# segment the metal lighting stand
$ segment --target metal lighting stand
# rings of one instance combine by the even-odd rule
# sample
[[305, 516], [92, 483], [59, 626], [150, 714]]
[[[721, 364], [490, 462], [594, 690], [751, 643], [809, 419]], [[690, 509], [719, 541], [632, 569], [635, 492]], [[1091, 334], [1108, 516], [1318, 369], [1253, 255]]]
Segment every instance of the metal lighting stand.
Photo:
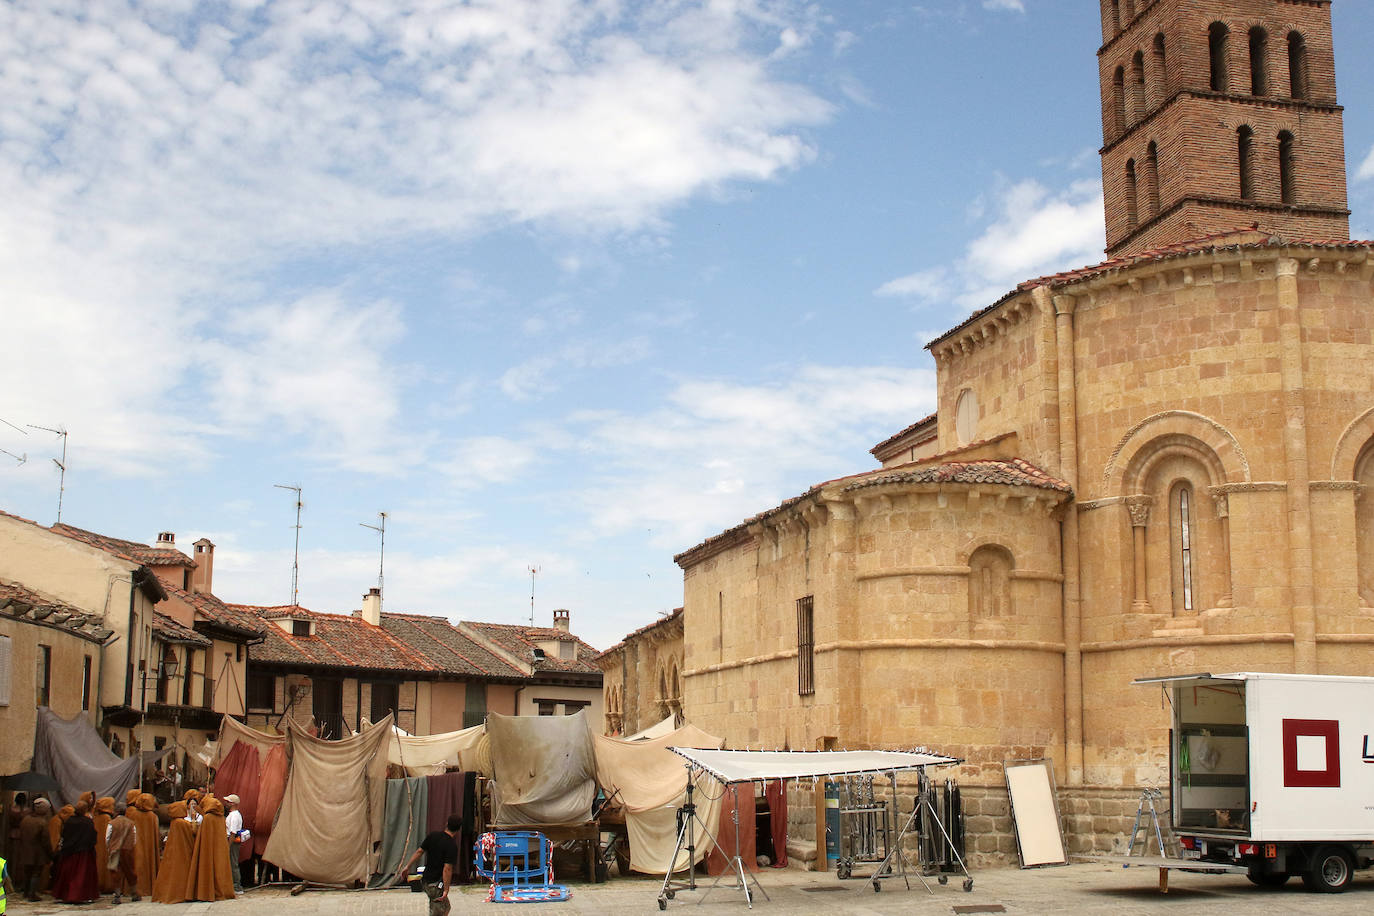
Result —
[[[917, 820], [928, 821], [936, 825], [965, 877], [962, 888], [967, 892], [972, 890], [973, 880], [927, 792], [918, 791], [912, 811], [884, 860], [879, 864], [872, 878], [872, 884], [875, 894], [881, 890], [881, 880], [901, 876], [909, 891], [910, 885], [902, 849], [902, 840], [910, 833], [916, 833], [919, 845], [921, 838], [920, 829], [917, 825]], [[918, 878], [929, 894], [935, 893], [918, 869]], [[893, 790], [894, 810], [896, 806], [896, 774], [894, 770], [890, 775]], [[925, 784], [924, 767], [919, 767], [920, 783]], [[947, 875], [940, 874], [937, 879], [940, 884], [947, 884]], [[925, 818], [920, 817], [922, 812], [926, 814]]]
[[[699, 816], [693, 799], [695, 774], [699, 769], [689, 763], [686, 800], [678, 812], [679, 827], [675, 849], [657, 901], [660, 910], [666, 910], [667, 901], [674, 898], [677, 890], [696, 890], [695, 869], [695, 829], [699, 825], [702, 832], [718, 848], [720, 843]], [[735, 804], [732, 809], [732, 820], [735, 827], [734, 852], [726, 866], [734, 874], [736, 882], [733, 886], [743, 891], [748, 907], [752, 909], [752, 896], [749, 884], [750, 878], [766, 900], [771, 900], [755, 875], [744, 867], [739, 848], [738, 798], [735, 793]], [[674, 867], [683, 849], [688, 851], [687, 877], [685, 881], [673, 881]], [[722, 872], [706, 890], [698, 903], [704, 902], [705, 898], [720, 882], [727, 872]], [[727, 791], [736, 793], [736, 784], [722, 784]]]

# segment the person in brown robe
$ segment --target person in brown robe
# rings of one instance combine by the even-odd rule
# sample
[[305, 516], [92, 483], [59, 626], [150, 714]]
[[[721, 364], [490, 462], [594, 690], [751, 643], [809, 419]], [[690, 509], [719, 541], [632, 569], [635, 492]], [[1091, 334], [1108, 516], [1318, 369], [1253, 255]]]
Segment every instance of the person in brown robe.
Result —
[[161, 853], [159, 822], [155, 809], [156, 803], [154, 796], [147, 793], [140, 793], [137, 798], [135, 808], [127, 813], [137, 829], [137, 834], [134, 858], [134, 868], [137, 879], [137, 895], [151, 896], [159, 869]]
[[115, 808], [115, 798], [107, 796], [97, 799], [92, 819], [96, 835], [96, 861], [99, 886], [102, 894], [109, 893], [113, 886], [112, 876], [106, 866], [107, 854], [105, 837], [107, 827], [114, 816]]
[[21, 820], [15, 864], [15, 879], [18, 890], [22, 891], [27, 901], [39, 901], [38, 893], [42, 885], [44, 874], [52, 860], [53, 850], [50, 844], [48, 828], [51, 805], [46, 799], [39, 798], [34, 801], [32, 810]]
[[[184, 816], [171, 819], [166, 842], [152, 890], [152, 900], [162, 903], [180, 903], [185, 901], [192, 854], [199, 825], [188, 821]], [[220, 833], [224, 832], [221, 824]]]
[[234, 899], [235, 895], [229, 863], [229, 845], [226, 831], [224, 807], [221, 801], [213, 795], [207, 795], [202, 802], [202, 822], [196, 835], [189, 866], [184, 899], [212, 902], [217, 900]]
[[122, 895], [129, 894], [133, 902], [140, 902], [141, 896], [138, 891], [135, 864], [137, 844], [137, 829], [134, 823], [127, 815], [127, 807], [121, 807], [117, 816], [111, 820], [108, 826], [107, 846], [108, 857], [103, 864], [113, 879], [113, 903], [119, 905]]

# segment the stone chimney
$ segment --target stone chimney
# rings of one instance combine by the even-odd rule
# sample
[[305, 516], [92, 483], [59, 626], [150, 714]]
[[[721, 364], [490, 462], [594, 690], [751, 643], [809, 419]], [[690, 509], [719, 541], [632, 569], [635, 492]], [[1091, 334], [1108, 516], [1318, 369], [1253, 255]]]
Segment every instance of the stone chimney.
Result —
[[363, 597], [363, 602], [361, 612], [362, 619], [373, 626], [380, 626], [380, 619], [382, 603], [381, 589], [373, 586]]
[[566, 609], [555, 609], [553, 612], [553, 628], [564, 632], [570, 632], [570, 611]]
[[156, 547], [161, 548], [176, 549], [175, 538], [175, 534], [172, 532], [160, 532], [157, 536]]
[[208, 538], [202, 538], [193, 543], [193, 558], [197, 564], [191, 575], [191, 592], [198, 594], [212, 594], [213, 558], [215, 546]]

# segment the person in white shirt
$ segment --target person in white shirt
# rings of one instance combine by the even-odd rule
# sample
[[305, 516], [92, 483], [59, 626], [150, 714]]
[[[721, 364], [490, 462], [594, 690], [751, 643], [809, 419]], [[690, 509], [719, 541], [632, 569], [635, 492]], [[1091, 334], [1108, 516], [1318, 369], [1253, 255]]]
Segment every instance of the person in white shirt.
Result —
[[248, 831], [243, 828], [243, 817], [239, 810], [240, 798], [235, 794], [229, 794], [222, 799], [228, 811], [225, 818], [226, 831], [229, 841], [230, 868], [235, 894], [242, 894], [243, 890], [239, 856], [242, 842], [248, 837]]

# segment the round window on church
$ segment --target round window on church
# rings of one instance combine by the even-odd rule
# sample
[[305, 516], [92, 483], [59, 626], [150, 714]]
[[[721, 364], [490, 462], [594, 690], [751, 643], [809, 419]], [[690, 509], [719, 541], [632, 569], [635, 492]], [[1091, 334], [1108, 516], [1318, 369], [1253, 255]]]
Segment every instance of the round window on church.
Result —
[[959, 444], [964, 445], [974, 440], [977, 431], [978, 413], [977, 397], [972, 389], [965, 389], [958, 397], [955, 410], [955, 428]]

